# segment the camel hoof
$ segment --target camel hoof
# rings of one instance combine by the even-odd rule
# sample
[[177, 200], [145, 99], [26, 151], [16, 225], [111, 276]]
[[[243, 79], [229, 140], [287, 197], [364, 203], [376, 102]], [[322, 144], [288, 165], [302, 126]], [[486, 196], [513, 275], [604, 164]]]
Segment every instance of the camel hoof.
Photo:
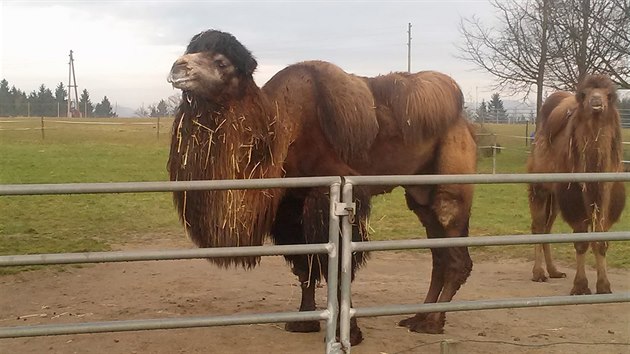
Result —
[[604, 283], [600, 284], [599, 281], [596, 287], [597, 294], [608, 294], [612, 293], [610, 285], [610, 283]]
[[549, 271], [549, 277], [552, 278], [566, 278], [567, 274], [562, 272], [556, 271]]
[[546, 277], [545, 272], [541, 269], [537, 270], [533, 270], [532, 275], [532, 281], [537, 282], [546, 282], [548, 278]]
[[320, 331], [320, 325], [319, 321], [303, 321], [299, 322], [289, 322], [285, 323], [285, 330], [289, 332], [305, 333], [318, 332]]
[[363, 341], [363, 337], [362, 332], [358, 327], [355, 329], [351, 329], [350, 338], [350, 342], [352, 346], [354, 346], [359, 344]]
[[437, 319], [435, 319], [435, 316], [431, 316], [424, 314], [418, 314], [414, 316], [403, 320], [398, 323], [399, 326], [408, 328], [409, 331], [420, 333], [436, 334], [440, 334], [444, 333], [445, 315], [443, 314], [439, 314]]
[[549, 279], [543, 274], [541, 275], [533, 275], [532, 279], [531, 280], [535, 282], [545, 282]]
[[570, 295], [588, 295], [592, 294], [591, 290], [587, 287], [575, 287], [575, 285], [571, 291]]
[[[360, 344], [363, 341], [363, 337], [362, 332], [358, 326], [356, 327], [351, 327], [350, 332], [350, 345], [353, 346]], [[340, 339], [339, 334], [339, 330], [337, 330], [337, 334], [336, 339], [339, 343]]]

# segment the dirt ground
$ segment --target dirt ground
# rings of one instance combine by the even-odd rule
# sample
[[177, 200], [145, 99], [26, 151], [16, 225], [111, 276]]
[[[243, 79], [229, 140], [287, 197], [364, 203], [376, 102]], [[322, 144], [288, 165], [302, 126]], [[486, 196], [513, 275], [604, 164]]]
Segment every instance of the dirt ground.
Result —
[[[252, 271], [218, 269], [203, 260], [116, 263], [47, 269], [0, 277], [0, 327], [125, 319], [143, 319], [240, 313], [263, 313], [295, 310], [299, 303], [299, 286], [281, 257], [266, 257], [260, 266]], [[458, 340], [458, 353], [630, 353], [630, 303], [618, 304], [584, 305], [521, 309], [491, 310], [448, 313], [444, 335], [417, 334], [395, 325], [405, 315], [358, 319], [365, 338], [363, 343], [352, 348], [352, 353], [439, 353], [441, 340]], [[324, 353], [324, 332], [304, 334], [284, 332], [282, 323], [240, 326], [72, 335], [10, 339], [0, 339], [0, 353], [320, 353]], [[376, 252], [353, 284], [353, 302], [356, 307], [421, 302], [427, 290], [431, 256], [414, 252]], [[477, 260], [471, 277], [457, 295], [455, 300], [495, 299], [517, 297], [566, 295], [570, 291], [573, 273], [572, 265], [562, 265], [570, 277], [543, 283], [529, 281], [531, 264], [523, 260], [506, 259], [496, 262]], [[613, 292], [630, 291], [630, 271], [610, 270]], [[189, 247], [185, 240], [152, 243], [152, 249]], [[318, 289], [319, 305], [325, 306], [325, 287]], [[594, 285], [595, 271], [589, 270], [589, 278]]]

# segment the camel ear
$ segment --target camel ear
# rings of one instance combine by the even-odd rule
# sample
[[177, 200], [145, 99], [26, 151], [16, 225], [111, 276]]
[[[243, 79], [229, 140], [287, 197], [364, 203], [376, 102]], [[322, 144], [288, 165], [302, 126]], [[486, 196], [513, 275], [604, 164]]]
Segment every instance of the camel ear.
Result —
[[578, 103], [582, 103], [584, 101], [586, 94], [582, 91], [577, 91], [575, 95]]
[[252, 57], [250, 57], [245, 64], [244, 70], [246, 75], [250, 76], [253, 75], [254, 72], [257, 67], [257, 61]]
[[616, 93], [616, 91], [611, 91], [613, 92], [609, 92], [607, 96], [609, 102], [614, 103], [616, 103], [618, 99], [618, 97]]

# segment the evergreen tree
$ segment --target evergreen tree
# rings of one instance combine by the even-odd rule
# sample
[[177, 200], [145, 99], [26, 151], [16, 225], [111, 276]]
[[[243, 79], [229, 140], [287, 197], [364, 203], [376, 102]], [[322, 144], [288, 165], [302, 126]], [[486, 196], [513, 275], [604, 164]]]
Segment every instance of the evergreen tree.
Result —
[[37, 116], [41, 110], [40, 104], [38, 99], [37, 96], [37, 91], [33, 91], [28, 95], [27, 99], [28, 105], [30, 109], [28, 111], [29, 116]]
[[0, 116], [6, 117], [10, 115], [9, 112], [13, 103], [10, 94], [8, 81], [5, 79], [0, 80]]
[[487, 104], [486, 104], [485, 100], [482, 100], [481, 104], [479, 106], [476, 111], [477, 119], [478, 122], [483, 123], [487, 120], [488, 112]]
[[498, 93], [492, 94], [490, 102], [488, 104], [488, 115], [487, 120], [491, 122], [500, 123], [507, 123], [508, 119], [508, 115], [505, 109]]
[[[68, 94], [63, 83], [64, 82], [59, 82], [55, 90], [55, 100], [57, 103], [59, 110], [61, 116], [65, 116], [67, 113], [67, 99]], [[66, 112], [66, 114], [61, 114], [61, 112]]]
[[31, 110], [32, 115], [37, 116], [43, 116], [48, 117], [57, 116], [57, 105], [54, 97], [52, 91], [42, 84], [36, 94], [35, 103], [36, 103], [35, 107], [32, 107]]
[[26, 93], [12, 86], [10, 93], [11, 100], [12, 104], [10, 105], [9, 116], [27, 116], [28, 110], [28, 101]]
[[163, 100], [160, 100], [156, 108], [157, 110], [157, 115], [160, 117], [164, 117], [168, 115], [169, 108], [165, 100], [161, 99]]
[[108, 96], [104, 96], [103, 100], [95, 106], [94, 111], [94, 116], [97, 117], [105, 117], [107, 118], [112, 117], [116, 117], [116, 115], [113, 111], [111, 104], [107, 97]]
[[89, 92], [85, 89], [84, 89], [81, 94], [81, 95], [79, 99], [79, 107], [77, 107], [81, 112], [83, 117], [87, 118], [88, 117], [93, 117], [94, 115], [94, 107], [90, 99]]

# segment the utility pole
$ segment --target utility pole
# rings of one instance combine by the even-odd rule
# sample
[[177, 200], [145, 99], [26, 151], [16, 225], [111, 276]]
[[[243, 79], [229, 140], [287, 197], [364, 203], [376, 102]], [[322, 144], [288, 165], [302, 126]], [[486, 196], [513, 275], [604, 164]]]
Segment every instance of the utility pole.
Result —
[[68, 88], [67, 107], [67, 117], [70, 118], [72, 117], [71, 106], [71, 90], [70, 92], [71, 86], [71, 76], [72, 72], [71, 68], [72, 56], [72, 49], [70, 52], [69, 71]]
[[74, 51], [70, 50], [69, 58], [69, 70], [68, 93], [68, 117], [71, 118], [72, 116], [72, 106], [71, 102], [72, 100], [71, 98], [72, 96], [71, 90], [74, 86], [75, 100], [75, 105], [76, 103], [75, 109], [79, 110], [78, 105], [79, 101], [78, 98], [78, 94], [76, 80], [76, 76], [74, 66], [73, 52]]
[[411, 36], [411, 32], [412, 24], [410, 23], [408, 23], [408, 43], [407, 41], [408, 51], [407, 70], [410, 74], [411, 70], [411, 41], [412, 37]]

